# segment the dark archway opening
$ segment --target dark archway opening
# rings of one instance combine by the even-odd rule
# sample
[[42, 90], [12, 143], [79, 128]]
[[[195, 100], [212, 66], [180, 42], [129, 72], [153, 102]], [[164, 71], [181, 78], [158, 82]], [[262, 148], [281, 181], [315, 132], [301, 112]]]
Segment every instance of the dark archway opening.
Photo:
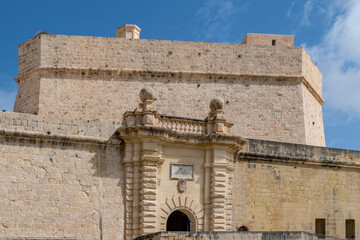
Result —
[[175, 210], [170, 214], [168, 218], [166, 227], [166, 231], [190, 231], [190, 220], [188, 216], [186, 214], [179, 210]]
[[246, 226], [242, 226], [238, 228], [238, 231], [248, 231], [248, 228]]

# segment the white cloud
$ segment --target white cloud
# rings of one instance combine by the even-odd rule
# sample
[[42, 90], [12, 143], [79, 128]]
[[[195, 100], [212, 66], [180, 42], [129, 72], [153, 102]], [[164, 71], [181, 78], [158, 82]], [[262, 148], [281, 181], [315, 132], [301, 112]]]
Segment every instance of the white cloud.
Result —
[[7, 91], [0, 89], [0, 111], [3, 110], [9, 111], [13, 111], [13, 109], [15, 101], [16, 95], [16, 91], [7, 92]]
[[289, 8], [288, 8], [286, 13], [287, 17], [291, 17], [293, 10], [293, 9], [295, 2], [292, 2]]
[[341, 110], [348, 113], [355, 112], [358, 117], [360, 117], [360, 23], [360, 1], [348, 1], [347, 4], [340, 5], [336, 2], [328, 8], [333, 9], [338, 6], [337, 14], [331, 13], [336, 18], [328, 31], [324, 36], [320, 44], [307, 48], [307, 50], [313, 59], [318, 65], [323, 74], [323, 91], [324, 97], [328, 105], [335, 109]]
[[197, 36], [203, 40], [220, 41], [227, 41], [229, 37], [233, 34], [231, 30], [234, 25], [238, 19], [239, 13], [247, 10], [246, 4], [240, 4], [241, 1], [231, 0], [207, 0], [202, 6], [196, 13], [197, 17], [203, 22], [203, 29], [198, 29]]
[[[294, 14], [300, 17], [300, 27], [307, 27], [322, 24], [329, 26], [333, 24], [336, 16], [345, 13], [343, 12], [350, 8], [354, 0], [346, 0], [348, 1], [340, 0], [333, 0], [329, 1], [325, 0], [307, 0], [303, 6], [303, 11], [297, 13], [299, 14]], [[291, 17], [294, 13], [292, 9], [295, 2], [292, 2], [291, 7], [287, 11], [287, 17]]]
[[314, 0], [307, 0], [304, 6], [304, 8], [303, 17], [300, 25], [303, 26], [309, 26], [310, 24], [309, 16], [311, 13], [314, 7]]

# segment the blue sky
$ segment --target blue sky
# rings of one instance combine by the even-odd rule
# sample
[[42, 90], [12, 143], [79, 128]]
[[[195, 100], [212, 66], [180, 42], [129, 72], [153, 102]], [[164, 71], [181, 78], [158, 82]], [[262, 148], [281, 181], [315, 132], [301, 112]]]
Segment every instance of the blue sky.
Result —
[[0, 1], [0, 109], [12, 110], [17, 89], [17, 85], [13, 79], [17, 74], [17, 45], [33, 37], [40, 30], [56, 34], [115, 37], [115, 31], [118, 26], [125, 24], [136, 24], [142, 29], [141, 38], [151, 39], [219, 42], [240, 43], [247, 33], [295, 34], [295, 46], [304, 46], [323, 74], [323, 96], [326, 101], [323, 108], [326, 141], [327, 147], [345, 148], [360, 151], [360, 1], [356, 0], [278, 0], [274, 1], [264, 0], [171, 0], [116, 1], [70, 0], [54, 1], [26, 0]]

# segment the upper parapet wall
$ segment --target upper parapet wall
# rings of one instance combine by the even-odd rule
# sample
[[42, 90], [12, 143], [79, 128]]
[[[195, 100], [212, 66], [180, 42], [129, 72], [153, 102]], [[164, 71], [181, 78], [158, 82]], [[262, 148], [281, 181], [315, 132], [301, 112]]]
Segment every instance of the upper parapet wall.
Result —
[[73, 36], [42, 34], [20, 45], [19, 50], [19, 76], [16, 80], [21, 81], [23, 75], [32, 70], [40, 68], [95, 69], [109, 71], [133, 70], [162, 72], [172, 72], [213, 73], [248, 75], [298, 76], [308, 77], [307, 73], [312, 73], [312, 79], [306, 79], [321, 97], [321, 74], [314, 64], [303, 57], [303, 49], [299, 47], [289, 47], [278, 45], [274, 47], [243, 44], [233, 44], [152, 40]]
[[41, 64], [40, 60], [41, 54], [40, 50], [41, 46], [40, 47], [41, 39], [41, 35], [38, 36], [33, 38], [19, 45], [18, 56], [18, 69], [19, 75], [20, 75], [34, 69], [38, 68]]
[[0, 135], [11, 133], [17, 135], [29, 135], [45, 136], [50, 138], [54, 136], [68, 138], [77, 138], [80, 140], [108, 141], [121, 125], [121, 122], [108, 122], [67, 119], [54, 118], [21, 113], [7, 112], [0, 112]]
[[322, 147], [297, 144], [293, 144], [278, 142], [259, 140], [251, 139], [247, 139], [247, 142], [239, 157], [243, 157], [249, 159], [253, 159], [256, 161], [264, 160], [275, 161], [279, 161], [298, 164], [305, 164], [310, 163], [333, 168], [335, 167], [339, 168], [343, 167], [360, 168], [360, 151]]
[[243, 44], [252, 45], [273, 46], [282, 46], [293, 47], [294, 45], [294, 36], [292, 35], [285, 35], [265, 34], [260, 34], [248, 33], [245, 37], [242, 43]]

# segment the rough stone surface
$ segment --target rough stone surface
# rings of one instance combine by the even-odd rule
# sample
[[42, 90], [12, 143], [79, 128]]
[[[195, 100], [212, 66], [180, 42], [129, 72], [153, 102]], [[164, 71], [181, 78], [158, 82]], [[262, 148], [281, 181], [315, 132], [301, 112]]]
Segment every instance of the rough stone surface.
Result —
[[[118, 121], [124, 112], [137, 107], [136, 96], [142, 86], [150, 86], [155, 90], [158, 101], [153, 104], [158, 111], [172, 115], [204, 119], [207, 115], [206, 105], [215, 95], [225, 99], [226, 110], [223, 116], [235, 125], [232, 133], [245, 137], [295, 143], [325, 146], [321, 108], [322, 101], [321, 94], [321, 74], [304, 50], [300, 47], [241, 44], [232, 44], [189, 42], [72, 36], [42, 34], [19, 46], [19, 88], [14, 111], [49, 116], [58, 116], [62, 118]], [[262, 38], [267, 39], [269, 35], [258, 35]]]
[[294, 44], [294, 36], [290, 35], [285, 35], [265, 34], [260, 34], [248, 33], [242, 42], [242, 44], [252, 45], [273, 46], [285, 46], [292, 47]]
[[[123, 173], [120, 158], [120, 143], [111, 142], [107, 133], [99, 133], [95, 123], [86, 123], [79, 121], [64, 121], [52, 119], [44, 119], [38, 116], [29, 116], [25, 114], [11, 113], [0, 113], [0, 120], [0, 186], [0, 238], [15, 239], [122, 239], [123, 234], [123, 223], [124, 207], [123, 202], [124, 194], [122, 185]], [[103, 130], [109, 128], [104, 126]]]
[[[360, 209], [358, 201], [360, 194], [360, 152], [347, 150], [325, 148], [321, 106], [321, 74], [303, 49], [291, 46], [293, 40], [290, 36], [249, 35], [243, 44], [200, 43], [114, 38], [82, 37], [40, 34], [19, 46], [19, 86], [14, 113], [0, 111], [0, 239], [129, 239], [148, 234], [156, 239], [317, 239], [314, 235], [301, 232], [253, 232], [245, 233], [233, 232], [241, 227], [254, 231], [300, 231], [315, 232], [315, 218], [326, 219], [326, 235], [345, 237], [345, 220], [355, 220], [356, 237], [360, 236]], [[174, 210], [181, 210], [189, 219], [191, 231], [206, 231], [201, 233], [153, 233], [166, 230], [168, 218]], [[210, 100], [217, 96], [223, 99], [221, 117], [208, 117]], [[172, 166], [177, 164], [190, 172], [172, 174]], [[144, 87], [153, 88], [140, 96], [144, 103], [139, 103], [139, 91]], [[277, 46], [269, 46], [274, 37], [277, 42]], [[181, 188], [178, 188], [179, 178], [184, 177]]]
[[[201, 240], [205, 239], [228, 240], [232, 240], [236, 239], [243, 240], [315, 240], [319, 239], [318, 236], [304, 232], [287, 232], [282, 232], [203, 232], [199, 233], [177, 232], [160, 232], [136, 238], [135, 240], [188, 240]], [[338, 240], [342, 240], [339, 237]]]
[[[271, 231], [300, 231], [315, 232], [315, 219], [322, 218], [326, 220], [326, 234], [332, 236], [345, 237], [345, 219], [356, 219], [360, 214], [360, 205], [354, 204], [353, 199], [357, 199], [360, 193], [360, 152], [347, 150], [317, 147], [253, 140], [249, 140], [243, 151], [237, 158], [234, 180], [234, 195], [233, 212], [236, 228], [246, 226], [252, 231], [260, 231], [264, 229]], [[356, 228], [356, 237], [360, 234], [359, 228]]]
[[109, 140], [116, 131], [121, 125], [121, 121], [115, 122], [107, 122], [83, 120], [67, 119], [63, 119], [55, 117], [47, 117], [28, 114], [9, 112], [0, 112], [0, 131], [16, 131], [24, 133], [36, 133], [48, 135], [58, 135], [70, 137], [89, 137], [95, 139]]

